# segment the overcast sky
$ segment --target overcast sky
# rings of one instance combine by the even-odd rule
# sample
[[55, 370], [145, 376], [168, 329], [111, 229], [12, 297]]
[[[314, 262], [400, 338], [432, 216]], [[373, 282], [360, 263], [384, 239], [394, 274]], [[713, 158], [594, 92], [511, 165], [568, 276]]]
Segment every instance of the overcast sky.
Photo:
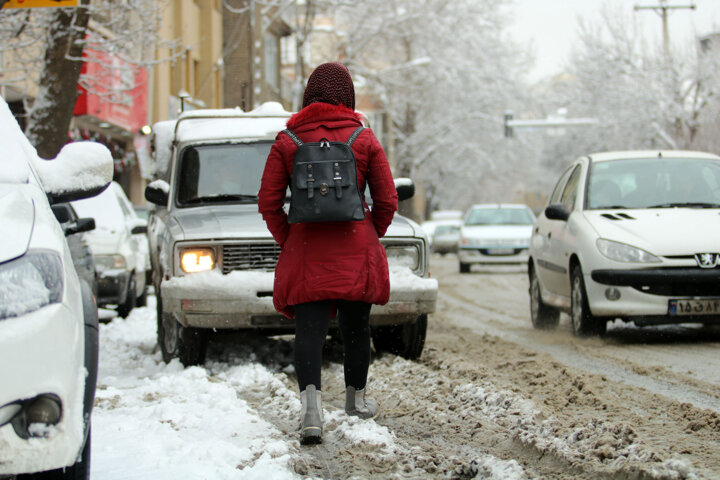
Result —
[[[515, 5], [512, 9], [515, 23], [511, 30], [512, 35], [524, 42], [531, 42], [536, 50], [536, 67], [531, 73], [531, 78], [538, 79], [559, 72], [570, 51], [570, 45], [576, 36], [577, 22], [578, 15], [586, 17], [597, 17], [603, 5], [608, 4], [614, 12], [616, 7], [633, 14], [643, 30], [661, 42], [662, 23], [659, 15], [650, 10], [642, 10], [632, 13], [635, 5], [649, 6], [661, 4], [661, 0], [514, 0]], [[720, 0], [667, 0], [667, 5], [686, 5], [695, 4], [695, 9], [674, 10], [669, 16], [669, 32], [672, 43], [690, 39], [695, 35], [702, 35], [713, 32], [720, 32]]]

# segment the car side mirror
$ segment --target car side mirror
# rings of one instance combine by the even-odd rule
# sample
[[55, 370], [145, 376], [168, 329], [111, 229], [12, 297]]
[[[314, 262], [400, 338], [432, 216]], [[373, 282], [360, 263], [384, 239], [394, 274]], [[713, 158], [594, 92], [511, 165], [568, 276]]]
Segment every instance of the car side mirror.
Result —
[[96, 226], [94, 218], [88, 217], [84, 218], [79, 218], [74, 224], [70, 225], [65, 228], [65, 235], [68, 235], [85, 232], [93, 230], [97, 227]]
[[33, 162], [37, 170], [44, 189], [51, 204], [91, 197], [100, 193], [109, 185], [113, 177], [113, 160], [108, 148], [98, 142], [83, 141], [66, 144], [61, 150], [56, 158], [52, 160], [43, 160], [38, 158]]
[[552, 204], [547, 206], [544, 212], [545, 216], [549, 219], [554, 220], [568, 221], [571, 212], [562, 204]]
[[156, 180], [147, 185], [145, 192], [145, 197], [149, 202], [162, 207], [167, 207], [169, 196], [169, 184], [163, 180]]
[[131, 234], [135, 235], [138, 234], [147, 234], [147, 226], [148, 224], [146, 220], [139, 218], [134, 218], [131, 223]]
[[409, 178], [399, 178], [395, 180], [395, 186], [398, 196], [398, 201], [403, 201], [413, 197], [415, 192], [415, 186], [413, 181]]
[[64, 224], [73, 221], [73, 216], [71, 208], [67, 203], [58, 203], [51, 206], [53, 213], [57, 220], [60, 224]]

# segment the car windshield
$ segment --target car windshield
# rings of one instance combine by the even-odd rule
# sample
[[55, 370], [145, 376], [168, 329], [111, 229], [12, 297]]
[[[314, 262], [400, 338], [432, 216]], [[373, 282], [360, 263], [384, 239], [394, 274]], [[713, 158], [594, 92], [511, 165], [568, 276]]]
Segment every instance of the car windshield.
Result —
[[182, 206], [193, 206], [211, 203], [231, 203], [256, 202], [264, 166], [272, 144], [271, 142], [258, 142], [256, 143], [209, 145], [204, 145], [187, 147], [182, 153], [178, 184], [177, 203]]
[[528, 210], [521, 208], [500, 208], [478, 208], [471, 210], [465, 222], [465, 225], [533, 225], [533, 220], [532, 216]]
[[93, 197], [73, 201], [72, 204], [76, 212], [79, 217], [90, 217], [95, 218], [96, 228], [100, 230], [117, 231], [125, 228], [125, 217], [121, 206], [111, 184], [111, 186], [99, 194]]
[[629, 208], [668, 208], [679, 207], [702, 208], [720, 208], [720, 160], [673, 158], [644, 158], [640, 159], [626, 159], [593, 163], [590, 179], [587, 185], [586, 209]]
[[435, 232], [436, 235], [453, 234], [458, 232], [459, 230], [459, 226], [453, 225], [441, 225], [436, 227]]

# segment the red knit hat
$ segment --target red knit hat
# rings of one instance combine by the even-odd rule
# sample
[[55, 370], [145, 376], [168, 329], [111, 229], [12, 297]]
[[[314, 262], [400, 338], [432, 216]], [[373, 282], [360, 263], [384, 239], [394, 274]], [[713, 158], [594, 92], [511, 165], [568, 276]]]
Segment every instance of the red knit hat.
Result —
[[343, 64], [335, 62], [328, 62], [320, 65], [313, 71], [308, 80], [303, 99], [303, 108], [313, 103], [320, 102], [336, 105], [342, 105], [352, 110], [355, 110], [355, 95], [354, 88], [351, 76], [348, 70]]

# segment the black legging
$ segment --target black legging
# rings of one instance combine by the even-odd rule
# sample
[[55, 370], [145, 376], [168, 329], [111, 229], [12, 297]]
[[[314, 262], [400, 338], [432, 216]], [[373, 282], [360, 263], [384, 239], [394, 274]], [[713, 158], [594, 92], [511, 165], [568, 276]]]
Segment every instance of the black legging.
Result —
[[[294, 305], [296, 326], [294, 360], [300, 391], [304, 391], [307, 385], [314, 385], [321, 391], [321, 370], [323, 346], [329, 327], [331, 302], [327, 300]], [[335, 300], [338, 311], [338, 322], [344, 346], [344, 366], [345, 384], [361, 390], [365, 387], [370, 360], [370, 337], [369, 316], [371, 303]]]

